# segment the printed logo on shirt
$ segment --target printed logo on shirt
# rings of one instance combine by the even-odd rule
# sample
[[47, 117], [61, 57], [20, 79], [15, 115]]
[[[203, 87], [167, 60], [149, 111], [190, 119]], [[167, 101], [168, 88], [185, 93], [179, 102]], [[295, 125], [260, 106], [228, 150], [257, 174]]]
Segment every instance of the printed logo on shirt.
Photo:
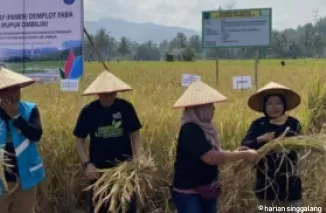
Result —
[[113, 119], [121, 119], [122, 117], [121, 113], [120, 112], [116, 112], [118, 113], [115, 113], [112, 115]]
[[111, 125], [104, 126], [98, 127], [98, 128], [94, 135], [96, 136], [94, 137], [104, 138], [102, 139], [118, 137], [124, 136], [123, 135], [122, 120], [113, 120]]

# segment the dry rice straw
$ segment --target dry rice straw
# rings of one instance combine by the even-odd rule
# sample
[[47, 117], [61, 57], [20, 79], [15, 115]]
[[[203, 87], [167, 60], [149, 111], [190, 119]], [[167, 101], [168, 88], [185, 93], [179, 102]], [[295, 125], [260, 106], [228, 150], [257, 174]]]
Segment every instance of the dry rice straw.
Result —
[[[0, 180], [4, 188], [4, 191], [6, 191], [8, 195], [12, 193], [18, 187], [19, 183], [18, 181], [13, 188], [9, 191], [9, 187], [5, 177], [5, 168], [9, 169], [14, 166], [7, 163], [5, 162], [9, 159], [6, 158], [6, 152], [3, 147], [0, 147]], [[17, 179], [18, 179], [17, 175], [15, 174]]]
[[6, 191], [8, 191], [8, 186], [5, 176], [5, 167], [9, 166], [9, 165], [5, 163], [5, 151], [3, 147], [0, 147], [0, 179], [2, 183], [5, 190]]
[[[95, 213], [99, 211], [102, 206], [109, 202], [108, 212], [112, 212], [116, 213], [120, 210], [124, 213], [126, 212], [128, 204], [131, 200], [132, 195], [136, 195], [140, 202], [144, 204], [147, 190], [152, 188], [153, 181], [160, 179], [154, 176], [156, 168], [153, 158], [143, 156], [137, 161], [126, 161], [113, 168], [100, 170], [98, 171], [103, 174], [97, 181], [85, 190], [94, 190], [93, 202], [97, 201], [95, 204]], [[271, 151], [276, 151], [285, 156], [285, 154], [288, 150], [303, 149], [309, 153], [299, 159], [302, 160], [313, 151], [325, 153], [326, 149], [326, 136], [322, 135], [314, 135], [290, 137], [284, 138], [285, 132], [282, 136], [266, 144], [257, 151], [262, 156]], [[227, 168], [239, 171], [237, 173], [243, 170], [246, 170], [250, 167], [241, 167], [243, 161]], [[245, 175], [242, 172], [238, 174]]]
[[114, 168], [99, 170], [99, 173], [102, 173], [100, 178], [96, 182], [90, 186], [85, 189], [94, 191], [93, 197], [93, 201], [95, 204], [95, 213], [99, 211], [101, 207], [105, 205], [109, 202], [108, 212], [114, 213], [119, 212], [119, 210], [123, 213], [127, 212], [128, 205], [131, 199], [134, 194], [141, 204], [145, 203], [146, 199], [146, 191], [153, 189], [152, 183], [155, 179], [156, 166], [153, 159], [154, 158], [142, 156], [138, 160], [132, 161], [126, 161], [121, 163]]
[[[267, 153], [273, 152], [277, 152], [282, 160], [283, 161], [287, 161], [291, 168], [291, 162], [286, 155], [288, 151], [297, 151], [298, 155], [298, 162], [297, 169], [291, 171], [296, 172], [299, 176], [303, 177], [303, 184], [307, 184], [306, 177], [309, 177], [309, 181], [315, 181], [314, 188], [309, 184], [309, 202], [317, 202], [311, 198], [315, 197], [318, 202], [320, 195], [324, 193], [322, 187], [318, 187], [319, 185], [324, 183], [325, 179], [321, 170], [316, 168], [324, 165], [321, 160], [326, 158], [326, 135], [305, 135], [307, 136], [285, 137], [280, 137], [264, 145], [264, 146], [257, 150], [263, 159]], [[221, 211], [226, 212], [232, 211], [235, 212], [244, 212], [249, 210], [244, 207], [247, 206], [257, 206], [258, 204], [256, 199], [254, 199], [255, 193], [252, 189], [252, 184], [255, 179], [255, 173], [253, 169], [253, 165], [242, 160], [235, 163], [231, 163], [223, 166], [221, 180], [221, 185], [230, 184], [230, 178], [234, 179], [232, 185], [235, 190], [229, 191], [227, 190], [223, 191], [223, 195], [221, 197], [221, 201], [224, 205], [221, 207]], [[271, 183], [274, 181], [268, 179], [267, 182]], [[323, 175], [320, 179], [319, 174]], [[273, 188], [276, 192], [278, 189]], [[251, 211], [255, 211], [254, 207]]]
[[262, 155], [271, 151], [276, 151], [280, 152], [288, 150], [293, 150], [308, 149], [312, 151], [319, 152], [325, 152], [326, 150], [326, 136], [324, 135], [311, 135], [307, 136], [302, 136], [290, 137], [278, 139], [276, 139], [266, 144], [257, 151]]

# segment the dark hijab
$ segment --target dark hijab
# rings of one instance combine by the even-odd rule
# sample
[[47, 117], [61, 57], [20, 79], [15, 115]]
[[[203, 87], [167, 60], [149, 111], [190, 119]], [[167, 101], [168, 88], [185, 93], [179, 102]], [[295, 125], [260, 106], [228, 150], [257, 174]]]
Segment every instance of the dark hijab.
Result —
[[268, 94], [270, 95], [266, 95], [264, 98], [263, 103], [264, 114], [267, 118], [271, 119], [275, 119], [275, 117], [272, 117], [267, 114], [266, 109], [266, 104], [268, 100], [271, 96], [275, 96], [279, 97], [283, 104], [284, 108], [284, 110], [282, 114], [281, 115], [281, 116], [285, 114], [286, 110], [286, 101], [285, 97], [281, 94]]

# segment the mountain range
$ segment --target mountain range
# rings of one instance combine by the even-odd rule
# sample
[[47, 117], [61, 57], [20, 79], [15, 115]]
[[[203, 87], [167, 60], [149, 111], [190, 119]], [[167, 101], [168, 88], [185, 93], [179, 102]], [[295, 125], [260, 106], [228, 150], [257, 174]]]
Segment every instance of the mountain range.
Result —
[[1, 48], [0, 51], [0, 56], [1, 60], [9, 60], [10, 58], [19, 57], [24, 57], [31, 58], [35, 57], [44, 56], [66, 50], [77, 48], [81, 46], [81, 41], [79, 40], [67, 40], [62, 43], [62, 45], [63, 49], [59, 49], [58, 47], [50, 47], [52, 46], [46, 47], [38, 47], [33, 49], [31, 48], [18, 49], [6, 48]]
[[161, 25], [150, 23], [135, 23], [119, 19], [113, 18], [104, 18], [97, 21], [85, 21], [84, 25], [87, 30], [90, 34], [95, 34], [98, 30], [102, 28], [106, 30], [110, 35], [119, 40], [122, 36], [126, 36], [129, 40], [134, 41], [138, 43], [144, 43], [150, 40], [158, 44], [164, 40], [171, 40], [175, 37], [178, 32], [182, 32], [188, 37], [195, 35], [200, 35], [201, 33], [193, 30], [179, 27], [173, 27]]
[[[101, 28], [105, 29], [108, 33], [119, 41], [122, 36], [126, 36], [129, 40], [134, 41], [138, 43], [144, 43], [148, 41], [154, 42], [158, 44], [164, 40], [168, 40], [169, 41], [175, 38], [176, 34], [180, 32], [184, 33], [188, 38], [194, 35], [200, 35], [200, 33], [193, 30], [179, 27], [173, 27], [161, 25], [150, 23], [135, 23], [126, 21], [121, 19], [110, 18], [106, 18], [96, 21], [85, 21], [84, 25], [90, 34], [94, 34]], [[23, 50], [19, 49], [4, 48], [0, 49], [0, 56], [7, 56], [1, 59], [3, 60], [15, 57], [30, 57], [43, 55], [44, 56], [55, 53], [61, 50], [56, 47], [40, 47], [42, 48], [28, 49]], [[77, 48], [76, 47], [80, 46], [80, 41], [76, 40], [71, 40], [63, 42], [62, 47], [65, 49]]]

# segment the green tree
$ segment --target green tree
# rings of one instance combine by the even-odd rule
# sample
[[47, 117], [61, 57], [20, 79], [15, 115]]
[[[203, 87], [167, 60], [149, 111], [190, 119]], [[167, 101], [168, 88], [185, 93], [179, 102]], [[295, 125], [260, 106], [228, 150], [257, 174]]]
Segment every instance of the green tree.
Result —
[[131, 53], [131, 45], [128, 39], [124, 36], [123, 36], [120, 41], [118, 49], [119, 54], [122, 56], [123, 60], [125, 59], [125, 56]]

